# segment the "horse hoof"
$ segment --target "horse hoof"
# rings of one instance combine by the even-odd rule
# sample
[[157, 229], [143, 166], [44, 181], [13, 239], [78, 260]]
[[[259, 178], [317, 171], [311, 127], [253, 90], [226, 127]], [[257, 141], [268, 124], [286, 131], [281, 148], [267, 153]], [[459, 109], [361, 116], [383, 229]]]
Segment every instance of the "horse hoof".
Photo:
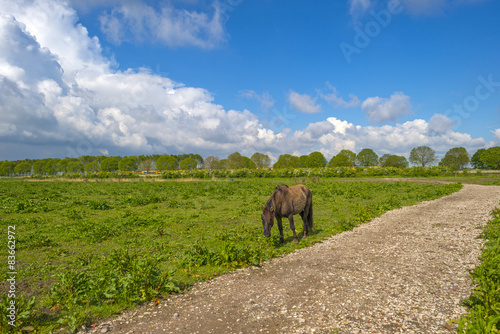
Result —
[[299, 240], [298, 239], [294, 239], [294, 244], [299, 244]]

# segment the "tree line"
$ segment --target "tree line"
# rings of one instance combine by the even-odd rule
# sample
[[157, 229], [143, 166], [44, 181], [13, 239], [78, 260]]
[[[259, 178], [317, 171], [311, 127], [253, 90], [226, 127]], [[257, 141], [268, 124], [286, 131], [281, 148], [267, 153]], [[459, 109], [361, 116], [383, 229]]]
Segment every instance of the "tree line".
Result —
[[[21, 160], [0, 162], [0, 175], [5, 176], [38, 174], [36, 175], [53, 175], [67, 173], [89, 173], [125, 171], [144, 171], [157, 170], [161, 172], [169, 170], [218, 169], [262, 169], [272, 167], [276, 169], [285, 168], [358, 167], [376, 166], [406, 168], [411, 164], [424, 167], [435, 164], [438, 160], [435, 151], [427, 146], [420, 146], [412, 149], [408, 159], [404, 156], [385, 154], [379, 157], [372, 149], [366, 148], [357, 153], [349, 150], [342, 150], [328, 161], [321, 152], [313, 152], [308, 155], [296, 156], [289, 154], [280, 155], [276, 163], [271, 166], [271, 159], [268, 155], [257, 152], [250, 157], [242, 156], [239, 152], [235, 152], [223, 159], [216, 156], [209, 156], [205, 158], [198, 154], [166, 155], [112, 156], [82, 156], [78, 158]], [[500, 169], [500, 146], [487, 149], [480, 149], [471, 157], [464, 147], [451, 148], [439, 162], [439, 166], [447, 167], [456, 170], [466, 168], [470, 165], [477, 169]]]

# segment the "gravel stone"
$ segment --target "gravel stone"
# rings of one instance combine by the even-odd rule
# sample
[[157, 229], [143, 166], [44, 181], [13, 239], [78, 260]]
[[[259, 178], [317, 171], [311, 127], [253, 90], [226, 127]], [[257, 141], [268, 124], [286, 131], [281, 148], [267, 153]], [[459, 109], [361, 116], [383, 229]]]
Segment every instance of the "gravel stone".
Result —
[[[459, 302], [470, 295], [471, 279], [469, 273], [478, 263], [483, 240], [477, 237], [500, 200], [500, 187], [492, 186], [464, 185], [462, 190], [446, 197], [391, 211], [350, 231], [332, 237], [321, 243], [269, 261], [259, 268], [245, 268], [195, 285], [190, 291], [169, 297], [158, 305], [144, 305], [135, 310], [125, 312], [120, 318], [111, 320], [110, 333], [366, 333], [453, 333], [457, 327], [449, 321], [460, 317], [466, 310]], [[86, 332], [97, 333], [97, 329], [91, 329]]]

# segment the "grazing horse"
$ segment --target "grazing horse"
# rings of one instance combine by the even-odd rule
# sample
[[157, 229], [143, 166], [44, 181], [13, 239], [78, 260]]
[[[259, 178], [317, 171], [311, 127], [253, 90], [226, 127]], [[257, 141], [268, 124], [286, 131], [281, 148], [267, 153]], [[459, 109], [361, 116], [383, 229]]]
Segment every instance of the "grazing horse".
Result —
[[299, 241], [295, 229], [293, 216], [299, 213], [303, 221], [303, 238], [308, 237], [308, 226], [314, 233], [313, 222], [312, 193], [310, 189], [304, 185], [299, 184], [289, 187], [285, 185], [281, 185], [277, 186], [264, 206], [262, 206], [262, 219], [264, 230], [264, 236], [268, 238], [271, 234], [271, 229], [274, 223], [274, 219], [276, 216], [280, 233], [280, 245], [284, 242], [283, 234], [282, 217], [288, 218], [291, 230], [293, 231], [294, 243], [298, 245]]

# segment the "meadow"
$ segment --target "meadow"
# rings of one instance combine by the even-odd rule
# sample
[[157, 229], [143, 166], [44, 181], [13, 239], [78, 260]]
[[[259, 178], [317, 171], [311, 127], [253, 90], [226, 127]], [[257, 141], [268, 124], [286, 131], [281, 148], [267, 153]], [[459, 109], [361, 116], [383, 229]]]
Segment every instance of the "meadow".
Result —
[[[444, 196], [460, 189], [461, 184], [443, 184], [343, 179], [324, 179], [314, 178], [265, 179], [249, 178], [211, 181], [181, 182], [171, 180], [163, 182], [147, 182], [143, 179], [136, 179], [129, 182], [104, 182], [98, 179], [85, 182], [42, 181], [18, 179], [0, 179], [0, 225], [4, 235], [8, 235], [9, 226], [15, 226], [16, 316], [16, 331], [46, 333], [63, 328], [71, 332], [144, 302], [156, 301], [165, 296], [187, 289], [195, 283], [244, 266], [260, 265], [263, 261], [292, 252], [297, 248], [306, 247], [366, 222], [389, 210]], [[271, 238], [264, 238], [260, 218], [261, 208], [277, 184], [291, 184], [304, 183], [313, 191], [315, 232], [295, 246], [286, 218], [284, 222], [285, 244], [279, 245], [278, 228], [274, 227]], [[0, 325], [3, 332], [10, 330], [8, 314], [9, 300], [7, 296], [9, 275], [7, 238], [4, 238], [4, 246], [0, 247], [0, 255], [4, 260], [0, 270], [3, 284]], [[302, 222], [297, 215], [296, 224], [298, 235], [302, 230]]]

